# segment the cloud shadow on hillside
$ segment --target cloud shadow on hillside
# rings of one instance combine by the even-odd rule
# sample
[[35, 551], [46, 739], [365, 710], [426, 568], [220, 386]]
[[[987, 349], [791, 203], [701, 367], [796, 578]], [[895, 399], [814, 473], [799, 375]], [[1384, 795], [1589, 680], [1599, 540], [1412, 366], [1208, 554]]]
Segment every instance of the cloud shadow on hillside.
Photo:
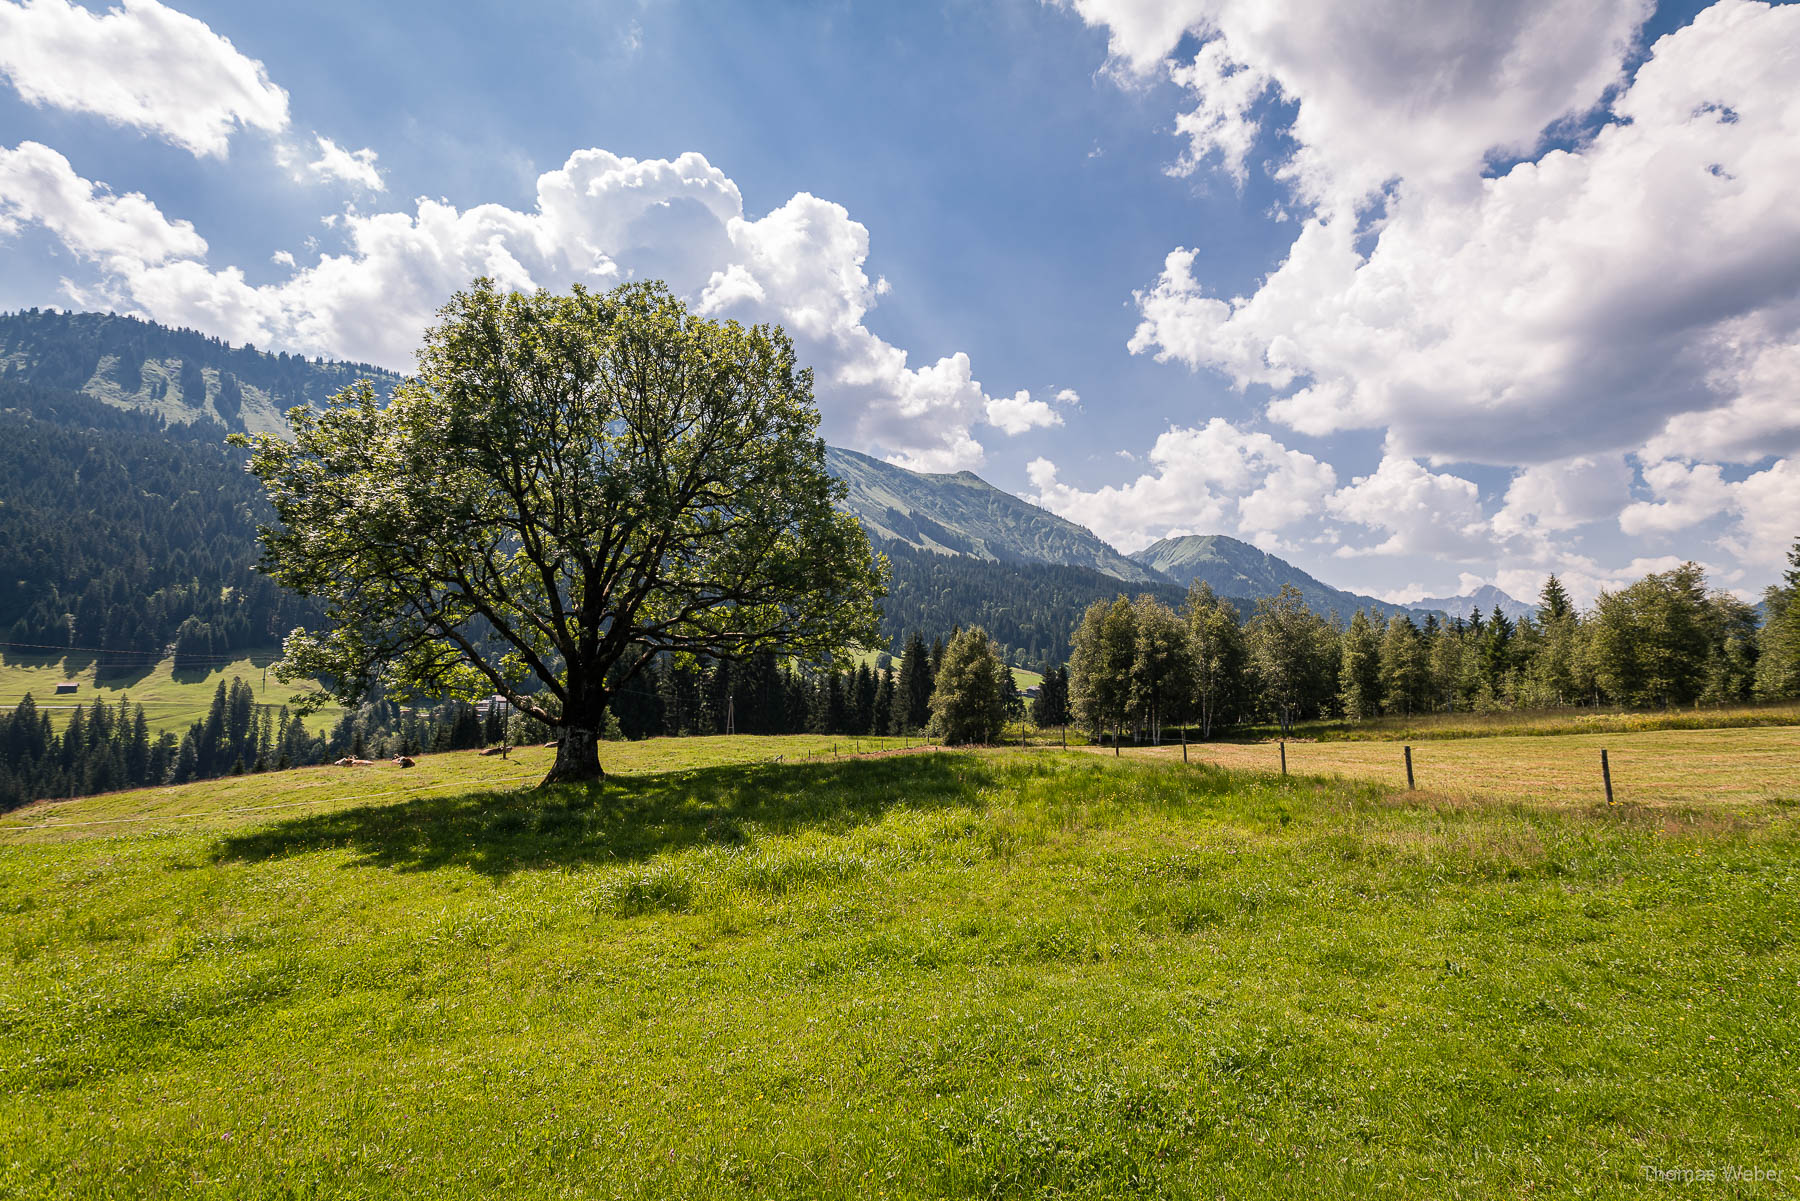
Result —
[[968, 804], [993, 767], [973, 756], [911, 755], [817, 765], [719, 767], [611, 778], [603, 784], [509, 793], [480, 792], [360, 807], [290, 819], [220, 839], [213, 854], [219, 862], [257, 862], [340, 848], [353, 852], [352, 865], [413, 872], [459, 867], [497, 878], [523, 871], [638, 861], [700, 845], [739, 845], [757, 834], [784, 834], [807, 828], [841, 830], [872, 822], [894, 807], [933, 808]]

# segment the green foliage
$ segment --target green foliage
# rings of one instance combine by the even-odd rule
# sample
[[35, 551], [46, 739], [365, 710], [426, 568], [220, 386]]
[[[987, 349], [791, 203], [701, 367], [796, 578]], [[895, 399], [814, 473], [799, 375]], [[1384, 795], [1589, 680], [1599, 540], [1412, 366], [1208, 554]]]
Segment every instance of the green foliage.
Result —
[[1756, 695], [1770, 699], [1800, 697], [1800, 540], [1796, 540], [1788, 555], [1789, 566], [1781, 584], [1770, 587], [1765, 594], [1766, 619], [1758, 635], [1758, 657], [1755, 681]]
[[1250, 669], [1262, 702], [1274, 713], [1283, 731], [1290, 731], [1295, 721], [1320, 712], [1336, 688], [1336, 671], [1339, 654], [1337, 633], [1325, 619], [1308, 608], [1299, 590], [1286, 584], [1276, 597], [1260, 599], [1245, 631]]
[[1090, 606], [1074, 636], [1069, 668], [1072, 708], [1077, 719], [1096, 734], [1110, 730], [1116, 736], [1133, 718], [1132, 675], [1137, 659], [1137, 610], [1122, 594], [1110, 603], [1099, 601]]
[[1690, 562], [1669, 572], [1655, 573], [1619, 592], [1602, 592], [1590, 621], [1589, 638], [1597, 682], [1608, 694], [1629, 705], [1671, 706], [1691, 703], [1700, 697], [1705, 685], [1711, 622], [1702, 570]]
[[1041, 728], [1066, 725], [1071, 719], [1069, 670], [1065, 667], [1054, 667], [1044, 673], [1040, 684], [1038, 696], [1032, 701], [1032, 721]]
[[624, 284], [608, 293], [503, 295], [484, 279], [446, 304], [420, 352], [419, 373], [382, 406], [368, 387], [341, 393], [324, 413], [293, 410], [294, 442], [256, 438], [250, 467], [267, 488], [281, 524], [264, 529], [265, 568], [285, 585], [324, 601], [326, 628], [289, 636], [283, 678], [323, 678], [347, 702], [380, 685], [393, 697], [500, 694], [517, 708], [563, 733], [557, 775], [575, 779], [599, 773], [595, 736], [612, 694], [661, 655], [743, 658], [767, 651], [811, 661], [877, 637], [873, 600], [883, 592], [882, 567], [854, 519], [833, 509], [845, 488], [825, 472], [810, 370], [800, 368], [782, 330], [699, 319], [660, 284]]
[[1010, 671], [994, 652], [990, 638], [979, 626], [955, 634], [946, 648], [932, 694], [930, 728], [933, 736], [948, 745], [988, 744], [996, 741], [1008, 715], [1008, 691], [1017, 696]]
[[1244, 700], [1247, 650], [1237, 607], [1217, 596], [1210, 585], [1200, 581], [1191, 587], [1184, 607], [1192, 665], [1194, 710], [1200, 721], [1201, 737], [1211, 737], [1215, 728], [1235, 718]]
[[318, 612], [255, 570], [255, 523], [270, 511], [254, 481], [243, 473], [243, 454], [221, 444], [226, 430], [211, 422], [169, 427], [155, 416], [120, 411], [85, 396], [0, 381], [0, 637], [10, 653], [95, 655], [108, 673], [123, 675], [153, 667], [176, 641], [183, 671], [203, 670], [276, 642], [281, 633]]
[[1345, 716], [1354, 721], [1378, 714], [1382, 695], [1380, 641], [1365, 611], [1358, 609], [1353, 617], [1340, 642], [1339, 693]]
[[[1089, 567], [1018, 561], [993, 561], [915, 549], [907, 544], [878, 538], [875, 544], [892, 565], [889, 593], [882, 603], [881, 644], [898, 648], [906, 632], [922, 631], [926, 637], [947, 636], [955, 629], [978, 624], [989, 631], [998, 651], [1018, 666], [1065, 662], [1071, 653], [1071, 633], [1086, 608], [1098, 600], [1110, 601], [1124, 585], [1119, 578]], [[1172, 607], [1180, 604], [1182, 592], [1172, 585], [1137, 585]]]

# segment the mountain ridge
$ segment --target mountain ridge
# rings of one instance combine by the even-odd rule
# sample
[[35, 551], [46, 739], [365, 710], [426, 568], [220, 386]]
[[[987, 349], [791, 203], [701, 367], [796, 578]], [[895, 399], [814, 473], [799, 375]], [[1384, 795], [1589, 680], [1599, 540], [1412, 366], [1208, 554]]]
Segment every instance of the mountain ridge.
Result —
[[913, 472], [853, 450], [827, 446], [827, 469], [850, 487], [846, 505], [873, 537], [941, 554], [963, 555], [1000, 563], [1037, 563], [1094, 569], [1128, 584], [1159, 584], [1165, 582], [1158, 574], [1129, 559], [1085, 528], [996, 487], [970, 472], [939, 474]]
[[1278, 594], [1283, 585], [1292, 584], [1313, 609], [1347, 620], [1359, 609], [1371, 609], [1385, 617], [1413, 612], [1408, 607], [1339, 589], [1326, 584], [1297, 567], [1250, 544], [1227, 535], [1183, 535], [1161, 539], [1129, 557], [1185, 587], [1202, 580], [1222, 595], [1255, 599]]
[[1466, 619], [1474, 612], [1480, 612], [1485, 617], [1496, 607], [1512, 621], [1536, 616], [1537, 606], [1516, 599], [1494, 585], [1485, 584], [1468, 593], [1453, 597], [1435, 598], [1429, 597], [1406, 603], [1406, 607], [1420, 611], [1436, 611], [1452, 617]]

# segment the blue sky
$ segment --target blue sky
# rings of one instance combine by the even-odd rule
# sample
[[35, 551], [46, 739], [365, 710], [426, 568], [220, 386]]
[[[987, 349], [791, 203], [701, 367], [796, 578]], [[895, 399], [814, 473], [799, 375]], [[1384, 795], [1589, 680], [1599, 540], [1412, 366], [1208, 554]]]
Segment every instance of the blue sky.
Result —
[[664, 0], [519, 6], [418, 4], [271, 6], [0, 0], [0, 306], [112, 307], [270, 347], [405, 365], [417, 328], [449, 291], [480, 269], [520, 287], [662, 275], [708, 312], [787, 324], [817, 368], [828, 437], [924, 469], [972, 468], [1131, 549], [1165, 533], [1220, 532], [1252, 540], [1333, 582], [1387, 596], [1452, 593], [1486, 580], [1527, 596], [1554, 569], [1581, 595], [1689, 557], [1707, 563], [1717, 584], [1750, 593], [1771, 580], [1800, 525], [1800, 226], [1776, 201], [1800, 182], [1796, 10], [1732, 1], [1655, 8], [1639, 0], [1317, 6], [1223, 0], [738, 5]]

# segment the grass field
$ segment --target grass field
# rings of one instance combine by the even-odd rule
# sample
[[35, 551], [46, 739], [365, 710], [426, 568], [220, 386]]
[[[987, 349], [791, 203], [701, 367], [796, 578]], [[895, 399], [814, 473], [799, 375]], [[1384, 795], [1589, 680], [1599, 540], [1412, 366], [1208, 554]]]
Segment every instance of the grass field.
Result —
[[1735, 768], [1696, 756], [1668, 795], [1607, 808], [1568, 794], [1495, 800], [1178, 764], [1146, 753], [1002, 752], [829, 758], [833, 740], [731, 738], [609, 745], [605, 787], [519, 791], [548, 764], [542, 749], [505, 763], [466, 754], [426, 757], [419, 768], [320, 769], [34, 807], [6, 816], [0, 852], [0, 1196], [1214, 1196], [1623, 1197], [1670, 1191], [1650, 1170], [1759, 1171], [1762, 1179], [1684, 1191], [1730, 1196], [1791, 1196], [1800, 1178], [1800, 810], [1791, 791], [1724, 791]]
[[[50, 712], [58, 727], [75, 706], [90, 707], [97, 699], [114, 706], [122, 697], [143, 705], [152, 734], [168, 731], [180, 734], [194, 721], [204, 719], [219, 683], [239, 676], [254, 687], [259, 704], [284, 705], [295, 691], [264, 672], [279, 656], [279, 650], [270, 650], [199, 672], [175, 673], [172, 657], [142, 668], [99, 668], [93, 656], [23, 656], [9, 652], [0, 654], [0, 707], [14, 708], [28, 691], [41, 710]], [[341, 715], [335, 706], [305, 719], [315, 733], [325, 732]], [[68, 696], [55, 696], [56, 684], [67, 681], [79, 683], [78, 692]]]

